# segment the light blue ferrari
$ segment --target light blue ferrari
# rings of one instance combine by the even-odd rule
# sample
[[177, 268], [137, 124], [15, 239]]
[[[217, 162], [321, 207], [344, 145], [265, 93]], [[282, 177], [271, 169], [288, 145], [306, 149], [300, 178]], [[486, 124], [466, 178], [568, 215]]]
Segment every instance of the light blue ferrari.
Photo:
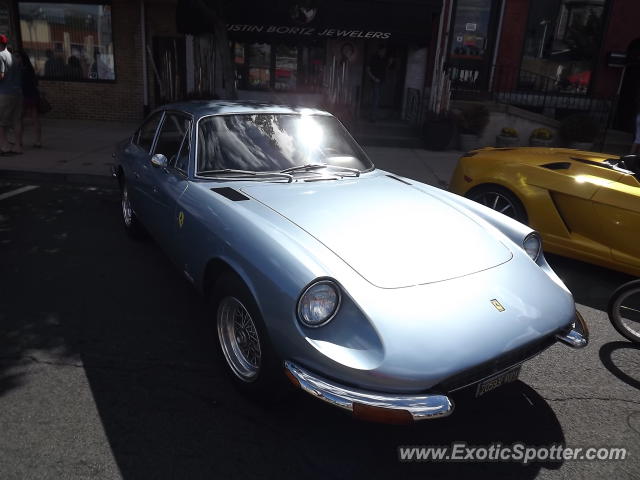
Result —
[[542, 256], [540, 236], [526, 226], [481, 205], [433, 187], [377, 169], [339, 121], [326, 112], [310, 109], [220, 101], [182, 103], [165, 106], [151, 114], [134, 134], [116, 148], [114, 173], [120, 185], [123, 225], [133, 238], [149, 233], [164, 249], [182, 273], [211, 301], [222, 356], [232, 379], [239, 387], [258, 396], [271, 396], [286, 376], [297, 387], [362, 419], [399, 423], [447, 416], [453, 409], [450, 393], [463, 389], [479, 396], [517, 378], [521, 364], [559, 340], [577, 349], [588, 344], [588, 331], [569, 292]]

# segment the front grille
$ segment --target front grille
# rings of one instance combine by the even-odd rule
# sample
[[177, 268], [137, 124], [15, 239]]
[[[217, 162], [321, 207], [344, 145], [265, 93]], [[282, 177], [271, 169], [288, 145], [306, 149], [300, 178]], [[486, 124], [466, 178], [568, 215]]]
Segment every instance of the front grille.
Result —
[[501, 355], [495, 358], [450, 377], [433, 387], [432, 391], [448, 392], [452, 392], [463, 388], [500, 372], [506, 370], [535, 356], [552, 345], [556, 342], [555, 333], [547, 336]]

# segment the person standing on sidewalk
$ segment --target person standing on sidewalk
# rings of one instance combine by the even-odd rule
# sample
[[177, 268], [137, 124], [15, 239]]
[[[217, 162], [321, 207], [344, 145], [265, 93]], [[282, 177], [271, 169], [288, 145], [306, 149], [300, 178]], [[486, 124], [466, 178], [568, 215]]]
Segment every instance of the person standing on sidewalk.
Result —
[[22, 65], [22, 90], [24, 110], [23, 113], [23, 122], [25, 117], [30, 117], [33, 124], [35, 137], [34, 148], [42, 148], [42, 140], [41, 123], [39, 115], [38, 106], [40, 98], [40, 93], [38, 89], [38, 80], [36, 74], [29, 57], [22, 49], [19, 53]]
[[[23, 154], [22, 137], [22, 112], [23, 104], [21, 83], [22, 79], [21, 63], [19, 57], [15, 56], [7, 49], [8, 39], [6, 35], [0, 33], [0, 154]], [[13, 127], [15, 136], [15, 142], [12, 149], [7, 137], [7, 130]]]
[[385, 79], [388, 62], [386, 55], [386, 47], [383, 45], [379, 45], [376, 55], [372, 56], [366, 69], [366, 72], [372, 83], [372, 101], [370, 115], [370, 120], [373, 122], [377, 121], [381, 92]]

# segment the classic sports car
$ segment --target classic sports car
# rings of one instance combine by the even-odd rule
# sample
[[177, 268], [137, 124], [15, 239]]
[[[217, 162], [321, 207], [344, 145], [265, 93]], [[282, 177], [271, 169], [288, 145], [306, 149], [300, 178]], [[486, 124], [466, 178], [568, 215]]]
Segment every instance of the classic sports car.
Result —
[[541, 234], [546, 251], [640, 276], [640, 158], [632, 155], [614, 159], [609, 155], [575, 150], [554, 148], [522, 148], [508, 149], [485, 148], [467, 153], [460, 159], [451, 181], [450, 190], [496, 210], [529, 225]]
[[586, 326], [577, 312], [571, 295], [543, 258], [539, 235], [523, 224], [456, 195], [376, 169], [359, 146], [332, 115], [316, 110], [244, 103], [196, 102], [168, 105], [152, 113], [132, 136], [117, 147], [115, 173], [121, 189], [122, 213], [125, 229], [136, 238], [148, 231], [167, 252], [179, 269], [211, 302], [221, 353], [231, 378], [242, 389], [261, 397], [273, 397], [277, 383], [288, 377], [294, 385], [363, 419], [399, 422], [446, 416], [454, 409], [448, 393], [473, 385], [478, 396], [517, 377], [520, 364], [559, 340], [579, 349], [589, 341]]

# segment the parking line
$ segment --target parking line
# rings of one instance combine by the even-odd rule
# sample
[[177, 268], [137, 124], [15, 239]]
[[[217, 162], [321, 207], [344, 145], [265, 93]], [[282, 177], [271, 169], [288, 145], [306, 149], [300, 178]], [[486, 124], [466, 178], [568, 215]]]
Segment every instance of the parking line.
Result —
[[11, 197], [17, 195], [39, 188], [38, 186], [30, 185], [28, 186], [23, 187], [1, 194], [0, 195], [0, 200], [3, 200]]

